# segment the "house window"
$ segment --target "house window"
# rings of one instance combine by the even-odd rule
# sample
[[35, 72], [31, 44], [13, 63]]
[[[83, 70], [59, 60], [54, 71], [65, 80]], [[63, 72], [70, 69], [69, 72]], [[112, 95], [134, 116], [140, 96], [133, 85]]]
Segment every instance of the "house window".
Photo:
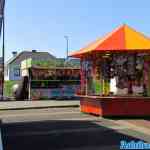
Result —
[[14, 76], [18, 77], [19, 75], [20, 77], [20, 68], [14, 68]]

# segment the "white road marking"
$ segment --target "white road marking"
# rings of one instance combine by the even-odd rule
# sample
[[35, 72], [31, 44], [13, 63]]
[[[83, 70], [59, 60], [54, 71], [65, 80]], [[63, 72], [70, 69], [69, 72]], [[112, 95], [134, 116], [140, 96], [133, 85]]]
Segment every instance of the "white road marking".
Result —
[[1, 129], [0, 131], [0, 150], [3, 150], [2, 140], [1, 133]]

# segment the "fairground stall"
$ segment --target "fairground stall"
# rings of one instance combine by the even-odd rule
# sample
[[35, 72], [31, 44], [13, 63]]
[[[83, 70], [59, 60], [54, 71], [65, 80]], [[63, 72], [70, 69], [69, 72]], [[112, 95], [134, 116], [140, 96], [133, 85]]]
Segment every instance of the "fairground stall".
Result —
[[84, 112], [102, 116], [137, 116], [135, 117], [144, 116], [150, 116], [150, 39], [145, 36], [141, 33], [137, 32], [132, 28], [126, 25], [123, 25], [114, 30], [114, 31], [99, 39], [79, 51], [69, 54], [73, 57], [77, 57], [81, 59], [81, 86], [80, 93], [77, 94], [81, 97], [80, 103], [81, 111]]
[[3, 82], [3, 76], [2, 65], [0, 65], [0, 95], [2, 95], [3, 91], [3, 84], [2, 86]]
[[38, 61], [34, 61], [31, 59], [27, 59], [22, 62], [21, 68], [22, 76], [28, 76], [29, 78], [29, 84], [28, 88], [29, 92], [29, 99], [32, 100], [37, 100], [59, 99], [71, 99], [76, 98], [75, 94], [79, 88], [80, 84], [80, 69], [76, 67], [67, 67], [69, 66], [60, 67], [50, 64], [48, 63], [50, 62], [42, 61], [44, 62]]

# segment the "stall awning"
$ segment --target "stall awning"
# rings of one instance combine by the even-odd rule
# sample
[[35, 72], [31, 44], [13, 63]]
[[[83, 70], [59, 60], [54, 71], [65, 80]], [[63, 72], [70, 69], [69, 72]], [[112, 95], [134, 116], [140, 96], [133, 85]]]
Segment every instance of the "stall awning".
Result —
[[78, 51], [71, 53], [70, 56], [75, 57], [80, 57], [84, 55], [85, 54], [96, 51], [103, 52], [108, 51], [112, 52], [111, 51], [131, 51], [135, 50], [138, 51], [149, 51], [150, 53], [150, 38], [147, 37], [143, 34], [126, 25], [122, 25], [110, 33], [109, 33], [102, 38], [100, 38], [90, 44], [84, 48], [83, 48]]

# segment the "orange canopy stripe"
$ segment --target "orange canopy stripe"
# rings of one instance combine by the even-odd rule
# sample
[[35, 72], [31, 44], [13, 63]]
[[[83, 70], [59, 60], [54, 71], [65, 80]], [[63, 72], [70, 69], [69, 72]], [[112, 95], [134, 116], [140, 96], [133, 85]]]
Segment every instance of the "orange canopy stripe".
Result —
[[113, 31], [106, 35], [102, 38], [100, 38], [90, 44], [84, 48], [83, 48], [78, 51], [71, 53], [70, 56], [75, 57], [80, 57], [88, 53], [90, 53], [96, 51], [100, 52], [111, 51], [113, 52], [118, 51], [134, 51], [132, 50], [141, 51], [149, 51], [150, 53], [150, 38], [147, 37], [143, 34], [124, 24], [124, 25], [121, 26], [117, 28]]

